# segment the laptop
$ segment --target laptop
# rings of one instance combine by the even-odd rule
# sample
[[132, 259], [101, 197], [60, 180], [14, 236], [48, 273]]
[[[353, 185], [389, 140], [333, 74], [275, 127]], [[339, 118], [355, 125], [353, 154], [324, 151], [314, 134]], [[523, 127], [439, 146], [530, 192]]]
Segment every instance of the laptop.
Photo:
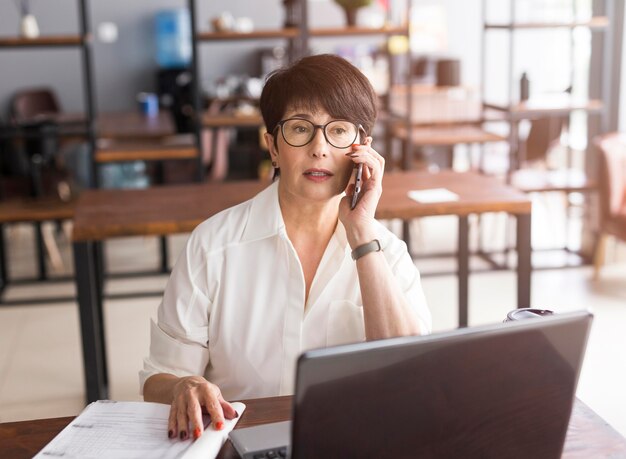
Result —
[[330, 457], [353, 458], [531, 458], [560, 458], [562, 451], [592, 318], [589, 312], [581, 311], [527, 320], [463, 329], [420, 337], [395, 338], [310, 351], [301, 355], [297, 363], [296, 384], [291, 421], [233, 430], [230, 434], [231, 441], [243, 459], [290, 457], [297, 459]]

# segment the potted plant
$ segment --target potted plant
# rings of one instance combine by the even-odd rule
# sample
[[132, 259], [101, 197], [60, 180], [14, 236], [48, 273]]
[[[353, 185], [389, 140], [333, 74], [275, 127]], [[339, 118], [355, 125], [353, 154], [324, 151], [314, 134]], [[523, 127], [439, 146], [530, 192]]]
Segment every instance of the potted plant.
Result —
[[370, 5], [372, 0], [335, 0], [336, 3], [344, 9], [348, 26], [356, 26], [356, 15], [358, 9]]
[[27, 38], [35, 38], [39, 37], [39, 28], [35, 16], [31, 13], [30, 6], [30, 0], [15, 0], [17, 6], [19, 10], [21, 15], [20, 24], [20, 33], [22, 37]]

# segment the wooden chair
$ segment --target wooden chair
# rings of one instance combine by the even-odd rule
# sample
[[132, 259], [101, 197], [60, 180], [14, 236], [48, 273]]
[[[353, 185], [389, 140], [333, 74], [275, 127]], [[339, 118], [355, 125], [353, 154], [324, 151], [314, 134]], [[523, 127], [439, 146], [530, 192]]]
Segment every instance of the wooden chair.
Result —
[[[551, 151], [560, 144], [560, 136], [566, 119], [562, 117], [544, 117], [531, 120], [531, 127], [527, 138], [521, 145], [521, 152], [518, 164], [519, 168], [511, 173], [510, 182], [515, 188], [527, 193], [537, 193], [541, 197], [550, 219], [557, 212], [564, 208], [564, 222], [563, 233], [565, 237], [564, 244], [544, 249], [551, 251], [563, 251], [574, 254], [580, 259], [580, 264], [589, 261], [578, 249], [570, 248], [568, 242], [571, 208], [580, 204], [573, 204], [570, 196], [575, 193], [588, 195], [596, 191], [596, 182], [588, 177], [584, 171], [561, 165], [557, 168], [548, 166], [548, 157]], [[548, 199], [548, 193], [553, 194], [558, 193], [562, 198], [562, 203]], [[559, 209], [550, 209], [553, 202], [558, 203]], [[547, 224], [554, 225], [557, 221], [552, 221]], [[564, 266], [573, 266], [568, 261]], [[568, 156], [573, 152], [567, 151]]]
[[13, 96], [11, 102], [11, 115], [14, 121], [18, 123], [26, 123], [34, 121], [39, 118], [52, 114], [56, 114], [61, 112], [61, 107], [53, 90], [49, 88], [34, 88], [16, 92]]
[[600, 202], [600, 214], [599, 237], [594, 255], [594, 279], [598, 279], [601, 266], [605, 260], [606, 242], [608, 235], [626, 242], [626, 133], [610, 133], [596, 139], [594, 144], [598, 147], [599, 155], [599, 180]]

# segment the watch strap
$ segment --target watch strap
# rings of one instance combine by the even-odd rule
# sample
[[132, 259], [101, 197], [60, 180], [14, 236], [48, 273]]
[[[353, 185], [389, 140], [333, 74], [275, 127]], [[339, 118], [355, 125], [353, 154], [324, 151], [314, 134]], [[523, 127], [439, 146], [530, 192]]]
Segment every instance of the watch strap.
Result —
[[376, 238], [370, 242], [359, 246], [352, 250], [351, 255], [353, 260], [357, 260], [367, 254], [371, 252], [375, 252], [383, 250], [380, 243]]

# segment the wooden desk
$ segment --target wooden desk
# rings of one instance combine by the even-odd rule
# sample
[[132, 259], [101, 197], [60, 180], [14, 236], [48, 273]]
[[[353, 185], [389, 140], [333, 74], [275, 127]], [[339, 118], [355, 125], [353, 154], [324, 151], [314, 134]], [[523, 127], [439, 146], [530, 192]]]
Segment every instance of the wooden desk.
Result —
[[[562, 457], [566, 459], [613, 458], [626, 458], [626, 439], [583, 403], [577, 400], [570, 421]], [[0, 424], [0, 449], [4, 459], [21, 459], [33, 457], [66, 426], [70, 423], [73, 417], [65, 417]], [[235, 429], [288, 420], [291, 415], [291, 397], [275, 397], [243, 401], [248, 406]], [[218, 455], [218, 459], [235, 459], [239, 457], [231, 443], [227, 441]]]
[[[83, 352], [88, 401], [107, 398], [108, 386], [102, 314], [102, 281], [99, 242], [109, 238], [146, 235], [161, 236], [192, 231], [200, 222], [220, 211], [249, 199], [267, 185], [255, 180], [152, 188], [143, 190], [88, 190], [81, 195], [75, 212], [73, 240], [77, 290], [81, 325]], [[458, 257], [459, 301], [459, 326], [467, 326], [469, 262], [468, 236], [469, 230], [468, 215], [473, 213], [496, 212], [509, 212], [517, 217], [518, 239], [518, 284], [517, 307], [530, 306], [530, 214], [531, 204], [524, 194], [502, 184], [495, 179], [476, 174], [446, 171], [436, 174], [424, 172], [398, 172], [385, 174], [383, 185], [384, 191], [376, 213], [376, 218], [409, 220], [419, 217], [442, 215], [456, 215], [459, 220]], [[420, 204], [406, 197], [408, 190], [446, 187], [459, 195], [459, 201], [446, 203]]]
[[[176, 128], [169, 112], [161, 109], [156, 117], [147, 117], [138, 111], [108, 112], [98, 113], [95, 122], [96, 135], [100, 138], [114, 138], [120, 140], [130, 141], [158, 139], [172, 135], [176, 133]], [[59, 135], [79, 136], [85, 134], [85, 116], [80, 113], [61, 113], [57, 114], [44, 114], [35, 116], [30, 122], [38, 122], [49, 121], [59, 124]]]
[[[531, 263], [531, 202], [525, 194], [490, 177], [474, 173], [461, 173], [445, 170], [437, 173], [418, 171], [389, 172], [384, 175], [383, 192], [376, 214], [377, 219], [387, 219], [400, 218], [406, 222], [415, 218], [442, 215], [456, 215], [459, 221], [457, 254], [459, 326], [467, 326], [468, 322], [469, 240], [468, 215], [495, 212], [506, 212], [515, 216], [517, 224], [517, 237], [516, 248], [518, 256], [517, 275], [517, 308], [530, 307]], [[409, 190], [445, 188], [459, 195], [458, 201], [435, 203], [417, 203], [407, 196]], [[409, 241], [405, 238], [408, 246]]]

